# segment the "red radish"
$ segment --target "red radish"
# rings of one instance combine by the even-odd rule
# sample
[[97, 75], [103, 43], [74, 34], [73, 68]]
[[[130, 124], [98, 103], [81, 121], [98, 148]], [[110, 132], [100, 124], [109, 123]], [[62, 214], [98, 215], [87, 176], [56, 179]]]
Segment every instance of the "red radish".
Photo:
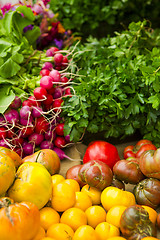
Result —
[[48, 76], [50, 72], [48, 69], [43, 69], [40, 71], [40, 75], [43, 76]]
[[57, 82], [55, 83], [60, 82], [61, 82], [61, 76], [58, 70], [53, 69], [50, 73], [49, 76], [52, 78], [53, 82]]
[[53, 150], [54, 151], [56, 152], [60, 159], [60, 160], [64, 160], [62, 159], [66, 158], [70, 160], [74, 160], [72, 159], [68, 156], [65, 154], [63, 150], [57, 147], [54, 147]]
[[23, 106], [20, 110], [19, 115], [20, 113], [20, 117], [27, 120], [27, 118], [28, 120], [31, 114], [31, 108], [28, 106]]
[[120, 159], [117, 148], [113, 145], [105, 141], [98, 140], [90, 143], [87, 148], [83, 158], [83, 163], [86, 163], [91, 160], [99, 160], [105, 163], [106, 163], [112, 170], [115, 163], [120, 160]]
[[0, 146], [3, 147], [9, 148], [9, 147], [6, 140], [2, 139], [0, 141]]
[[44, 139], [44, 135], [43, 134], [33, 133], [28, 137], [29, 142], [35, 144], [37, 146], [39, 146]]
[[46, 98], [47, 92], [45, 88], [41, 87], [36, 87], [38, 88], [35, 88], [33, 93], [34, 93], [35, 98], [39, 100], [45, 100]]
[[47, 90], [51, 89], [53, 87], [52, 78], [49, 76], [43, 76], [40, 80], [40, 87], [45, 88]]
[[64, 123], [61, 123], [57, 124], [57, 125], [55, 129], [55, 133], [56, 131], [57, 135], [62, 136], [64, 136]]
[[63, 59], [63, 55], [60, 53], [56, 53], [54, 56], [54, 64], [57, 66], [61, 66], [62, 64]]
[[45, 139], [48, 140], [53, 141], [56, 137], [56, 132], [52, 130], [48, 130], [45, 134]]
[[62, 62], [62, 66], [65, 67], [67, 67], [68, 63], [68, 58], [65, 56], [63, 56]]
[[37, 100], [34, 96], [30, 96], [28, 99], [29, 102], [31, 102], [31, 107], [32, 105], [35, 106], [41, 106], [41, 101], [37, 101]]
[[53, 102], [53, 96], [51, 94], [47, 94], [46, 97], [46, 99], [42, 102], [46, 105], [51, 105]]
[[8, 122], [14, 125], [19, 122], [19, 115], [18, 111], [14, 109], [9, 109], [11, 110], [7, 110], [4, 115], [4, 116], [7, 121]]
[[7, 137], [7, 132], [5, 127], [0, 127], [0, 139], [3, 139]]
[[26, 101], [23, 101], [22, 106], [23, 108], [23, 106], [27, 106], [32, 107], [32, 102], [28, 100], [24, 100]]
[[55, 112], [60, 111], [61, 111], [61, 106], [63, 102], [63, 100], [61, 99], [55, 99], [53, 103], [53, 108]]
[[51, 49], [47, 49], [46, 54], [47, 57], [54, 56], [54, 54], [52, 50]]
[[55, 91], [55, 87], [50, 88], [52, 89], [47, 90], [48, 94], [49, 94], [53, 95]]
[[14, 128], [11, 129], [13, 130], [7, 130], [7, 138], [9, 138], [9, 139], [14, 137], [15, 133], [14, 132]]
[[40, 148], [43, 149], [53, 149], [54, 145], [52, 142], [45, 140], [46, 141], [42, 141], [40, 145]]
[[32, 113], [31, 113], [33, 117], [33, 118], [37, 118], [41, 116], [43, 111], [42, 108], [38, 107], [33, 107], [32, 109]]
[[20, 136], [24, 138], [25, 138], [32, 134], [34, 130], [34, 127], [29, 126], [27, 127], [23, 127], [20, 131]]
[[62, 92], [63, 92], [61, 88], [60, 87], [56, 87], [55, 90], [54, 95], [53, 93], [53, 97], [54, 99], [62, 97]]
[[33, 117], [31, 115], [29, 119], [26, 119], [20, 118], [20, 124], [24, 126], [33, 126], [33, 122], [31, 121], [33, 121]]
[[12, 144], [15, 146], [19, 146], [17, 147], [21, 146], [24, 140], [22, 137], [17, 137], [13, 139], [12, 140]]
[[54, 145], [59, 148], [63, 148], [66, 144], [66, 142], [64, 138], [65, 137], [59, 136], [57, 136], [54, 141]]
[[34, 145], [31, 143], [26, 142], [23, 146], [23, 152], [25, 156], [32, 155], [34, 152]]
[[64, 96], [71, 95], [71, 89], [70, 88], [66, 88], [64, 92], [65, 92]]
[[66, 77], [62, 77], [61, 80], [62, 83], [66, 83], [70, 80]]
[[70, 135], [66, 135], [65, 137], [64, 135], [66, 142], [70, 143], [68, 142], [72, 142], [70, 140]]
[[17, 96], [15, 96], [15, 98], [11, 104], [10, 103], [10, 108], [17, 109], [21, 106], [22, 102], [20, 98]]
[[38, 118], [37, 119], [35, 126], [35, 132], [38, 133], [44, 133], [48, 130], [49, 124], [47, 120], [42, 116]]
[[53, 68], [53, 67], [52, 63], [48, 62], [45, 62], [42, 67], [42, 71], [43, 69], [52, 70]]
[[56, 47], [51, 47], [50, 50], [52, 51], [53, 55], [56, 55], [54, 54], [60, 50]]

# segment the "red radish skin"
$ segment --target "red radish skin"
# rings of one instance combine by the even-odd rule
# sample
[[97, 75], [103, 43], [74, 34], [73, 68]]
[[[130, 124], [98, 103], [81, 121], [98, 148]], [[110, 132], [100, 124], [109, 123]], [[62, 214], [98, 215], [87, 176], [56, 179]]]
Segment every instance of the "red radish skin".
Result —
[[3, 139], [7, 137], [7, 132], [5, 127], [0, 127], [0, 139]]
[[61, 123], [57, 124], [57, 125], [55, 129], [55, 133], [56, 131], [57, 135], [62, 136], [64, 136], [64, 123]]
[[45, 100], [46, 98], [47, 93], [46, 89], [41, 87], [36, 87], [38, 88], [35, 88], [33, 93], [34, 93], [35, 98], [38, 100]]
[[112, 170], [115, 163], [120, 160], [120, 159], [117, 148], [113, 145], [105, 141], [98, 140], [98, 141], [91, 142], [88, 146], [84, 155], [83, 159], [83, 163], [86, 163], [91, 160], [99, 160], [105, 163], [106, 163]]
[[54, 145], [59, 148], [64, 148], [66, 144], [66, 142], [64, 138], [65, 137], [59, 136], [57, 136], [54, 141]]
[[50, 72], [48, 69], [42, 69], [40, 72], [40, 74], [42, 77], [45, 76], [49, 76]]
[[54, 64], [57, 66], [61, 66], [62, 64], [63, 59], [63, 55], [60, 53], [56, 53], [54, 56]]
[[46, 89], [47, 90], [51, 89], [53, 86], [52, 78], [49, 76], [43, 76], [40, 80], [40, 87], [42, 87]]
[[10, 103], [10, 108], [17, 109], [21, 106], [22, 102], [20, 98], [17, 96], [15, 96], [15, 98], [11, 104]]
[[52, 81], [56, 83], [61, 82], [61, 76], [58, 70], [53, 69], [50, 73], [49, 75], [52, 79]]

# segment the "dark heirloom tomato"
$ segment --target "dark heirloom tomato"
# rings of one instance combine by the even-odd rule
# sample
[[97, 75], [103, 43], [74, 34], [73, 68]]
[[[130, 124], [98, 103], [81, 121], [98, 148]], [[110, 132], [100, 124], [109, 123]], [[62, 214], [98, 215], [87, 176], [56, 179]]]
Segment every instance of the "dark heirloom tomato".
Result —
[[101, 190], [102, 190], [108, 186], [110, 186], [113, 178], [113, 174], [112, 171], [108, 165], [98, 160], [92, 160], [82, 165], [79, 170], [78, 175], [82, 182], [84, 182], [89, 185], [93, 187], [95, 187]]
[[138, 160], [133, 159], [135, 160], [121, 160], [116, 163], [113, 167], [113, 172], [116, 178], [120, 180], [126, 182], [124, 183], [136, 184], [145, 178], [145, 177], [140, 169]]
[[120, 229], [122, 233], [123, 236], [127, 238], [127, 240], [139, 240], [145, 237], [150, 236], [156, 237], [156, 229], [154, 224], [150, 221], [148, 212], [142, 206], [138, 205], [134, 205], [129, 207], [123, 212], [123, 213], [120, 220]]
[[140, 182], [134, 187], [133, 192], [135, 196], [136, 200], [137, 203], [141, 205], [146, 205], [151, 207], [155, 209], [157, 208], [160, 203], [160, 181], [158, 179], [152, 178], [146, 178]]
[[140, 168], [144, 175], [148, 177], [152, 177], [155, 178], [160, 179], [160, 148], [156, 149], [158, 150], [149, 150], [143, 153], [140, 158], [139, 161]]
[[76, 165], [75, 165], [69, 168], [66, 173], [66, 179], [73, 179], [77, 181], [79, 183], [80, 187], [82, 187], [86, 184], [85, 183], [81, 181], [78, 175], [79, 170], [82, 165], [80, 164]]
[[125, 186], [124, 182], [118, 179], [114, 176], [113, 175], [113, 179], [111, 185], [112, 186], [116, 187], [120, 189], [125, 190]]

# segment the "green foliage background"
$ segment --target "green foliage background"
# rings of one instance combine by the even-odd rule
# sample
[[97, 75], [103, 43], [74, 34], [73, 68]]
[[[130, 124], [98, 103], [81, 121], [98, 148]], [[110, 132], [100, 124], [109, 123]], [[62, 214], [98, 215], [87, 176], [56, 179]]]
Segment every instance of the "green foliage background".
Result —
[[119, 31], [128, 27], [129, 23], [133, 22], [142, 21], [144, 20], [144, 18], [152, 22], [153, 29], [159, 27], [160, 19], [160, 7], [159, 0], [60, 0], [62, 1], [50, 0], [50, 6], [53, 12], [59, 14], [59, 19], [63, 24], [66, 29], [70, 29], [77, 32], [85, 38], [90, 35], [97, 37], [105, 37], [108, 33], [113, 34], [115, 30]]

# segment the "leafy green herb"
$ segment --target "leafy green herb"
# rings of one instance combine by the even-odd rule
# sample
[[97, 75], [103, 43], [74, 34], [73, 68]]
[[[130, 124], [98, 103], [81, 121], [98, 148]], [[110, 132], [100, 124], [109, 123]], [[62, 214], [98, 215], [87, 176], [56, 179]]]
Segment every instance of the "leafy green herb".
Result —
[[118, 138], [122, 138], [135, 133], [138, 129], [144, 137], [153, 141], [154, 143], [159, 144], [160, 140], [159, 130], [160, 124], [159, 116], [160, 114], [160, 51], [159, 30], [151, 30], [146, 21], [134, 23], [133, 21], [129, 26], [129, 29], [120, 33], [118, 32], [112, 37], [109, 36], [100, 40], [90, 37], [87, 43], [79, 46], [75, 55], [75, 60], [79, 68], [78, 76], [74, 80], [76, 84], [73, 85], [75, 92], [74, 97], [65, 100], [63, 115], [65, 118], [65, 128], [66, 134], [70, 134], [74, 142], [87, 131], [93, 133], [103, 132], [105, 138], [113, 137]]

